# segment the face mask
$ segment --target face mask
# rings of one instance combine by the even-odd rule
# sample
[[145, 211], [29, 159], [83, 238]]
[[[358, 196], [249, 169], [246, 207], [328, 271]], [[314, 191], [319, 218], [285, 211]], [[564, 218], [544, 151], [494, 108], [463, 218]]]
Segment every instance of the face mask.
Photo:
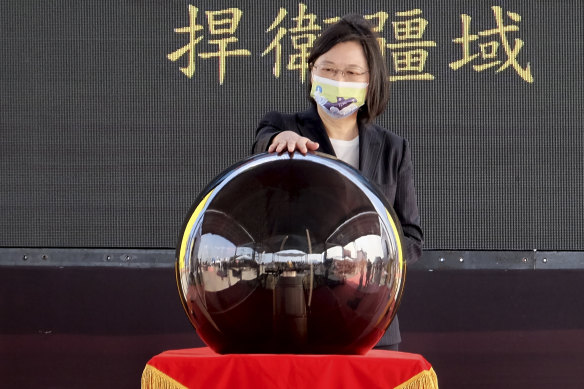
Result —
[[323, 110], [333, 118], [343, 118], [351, 115], [364, 105], [368, 83], [354, 82], [349, 82], [337, 81], [313, 75], [312, 78], [312, 87], [310, 95]]

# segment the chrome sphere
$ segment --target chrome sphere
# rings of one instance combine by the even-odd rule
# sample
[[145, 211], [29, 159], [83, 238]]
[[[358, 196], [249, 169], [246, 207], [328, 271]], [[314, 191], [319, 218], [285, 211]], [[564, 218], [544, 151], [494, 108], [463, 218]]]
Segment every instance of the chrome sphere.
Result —
[[395, 315], [405, 281], [405, 266], [401, 228], [393, 210], [383, 195], [356, 170], [344, 163], [320, 153], [303, 154], [259, 154], [246, 159], [223, 172], [202, 191], [185, 220], [177, 250], [176, 274], [179, 292], [185, 311], [201, 339], [218, 353], [328, 353], [363, 354], [375, 345]]

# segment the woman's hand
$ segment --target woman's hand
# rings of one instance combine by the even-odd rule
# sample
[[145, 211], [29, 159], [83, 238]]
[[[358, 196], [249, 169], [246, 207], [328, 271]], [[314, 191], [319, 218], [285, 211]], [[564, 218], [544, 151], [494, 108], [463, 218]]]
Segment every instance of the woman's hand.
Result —
[[305, 137], [301, 136], [295, 132], [291, 131], [284, 131], [280, 133], [273, 139], [271, 144], [268, 149], [270, 153], [275, 151], [279, 153], [287, 149], [287, 151], [291, 153], [297, 150], [304, 155], [309, 151], [314, 151], [319, 148], [319, 144]]

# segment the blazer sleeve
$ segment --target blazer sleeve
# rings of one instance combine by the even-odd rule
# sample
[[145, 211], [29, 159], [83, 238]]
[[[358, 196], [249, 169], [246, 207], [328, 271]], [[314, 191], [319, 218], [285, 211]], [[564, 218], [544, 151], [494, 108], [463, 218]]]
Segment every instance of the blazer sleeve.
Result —
[[254, 143], [252, 147], [252, 154], [255, 154], [267, 151], [274, 137], [280, 133], [286, 130], [296, 131], [297, 133], [295, 126], [291, 126], [290, 123], [291, 119], [286, 117], [281, 113], [273, 111], [266, 114], [260, 121], [256, 130]]
[[410, 149], [408, 142], [404, 138], [403, 145], [402, 159], [398, 169], [398, 173], [396, 191], [394, 203], [394, 209], [400, 221], [406, 242], [405, 255], [407, 262], [411, 264], [419, 259], [422, 253], [423, 237], [423, 233], [420, 224], [420, 219], [414, 185], [413, 167]]

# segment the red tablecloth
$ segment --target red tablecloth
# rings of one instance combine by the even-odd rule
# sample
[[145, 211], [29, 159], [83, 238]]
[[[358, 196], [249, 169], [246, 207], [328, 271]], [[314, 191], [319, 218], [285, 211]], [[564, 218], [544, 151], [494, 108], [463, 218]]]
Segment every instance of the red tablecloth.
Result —
[[181, 388], [213, 388], [246, 389], [275, 388], [336, 388], [363, 388], [438, 389], [437, 379], [431, 365], [421, 355], [408, 353], [376, 350], [371, 351], [365, 355], [304, 355], [282, 354], [234, 354], [220, 355], [206, 347], [200, 348], [166, 351], [152, 358], [145, 367], [142, 377], [142, 389], [161, 388], [168, 389]]

